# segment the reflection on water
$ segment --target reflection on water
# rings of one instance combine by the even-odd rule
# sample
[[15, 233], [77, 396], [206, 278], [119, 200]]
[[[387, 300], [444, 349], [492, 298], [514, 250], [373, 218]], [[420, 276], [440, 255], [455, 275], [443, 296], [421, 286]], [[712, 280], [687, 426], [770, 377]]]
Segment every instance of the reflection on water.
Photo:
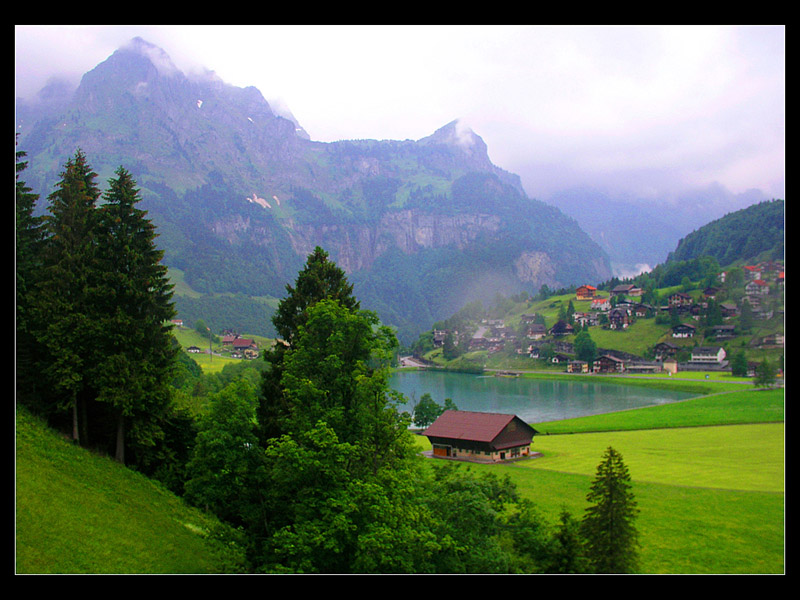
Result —
[[390, 384], [392, 388], [400, 392], [407, 398], [408, 402], [399, 408], [411, 412], [415, 404], [423, 394], [429, 393], [435, 402], [443, 406], [445, 398], [451, 398], [458, 408], [462, 410], [515, 414], [525, 421], [531, 423], [551, 421], [668, 403], [693, 397], [696, 394], [635, 386], [628, 386], [604, 383], [600, 380], [584, 381], [548, 379], [532, 379], [488, 376], [432, 371], [402, 371], [393, 375]]

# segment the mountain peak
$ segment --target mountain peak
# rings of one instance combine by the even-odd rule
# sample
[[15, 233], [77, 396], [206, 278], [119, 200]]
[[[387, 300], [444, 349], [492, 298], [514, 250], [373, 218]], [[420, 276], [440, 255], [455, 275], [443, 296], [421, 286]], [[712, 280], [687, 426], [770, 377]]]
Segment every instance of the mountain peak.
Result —
[[113, 54], [131, 52], [147, 58], [156, 69], [160, 75], [172, 76], [183, 73], [172, 63], [171, 57], [162, 49], [138, 36], [132, 39], [129, 43], [121, 47]]
[[424, 142], [430, 142], [449, 145], [459, 148], [469, 153], [485, 151], [486, 146], [482, 139], [469, 127], [465, 123], [459, 119], [455, 119], [439, 129], [430, 136], [419, 141]]

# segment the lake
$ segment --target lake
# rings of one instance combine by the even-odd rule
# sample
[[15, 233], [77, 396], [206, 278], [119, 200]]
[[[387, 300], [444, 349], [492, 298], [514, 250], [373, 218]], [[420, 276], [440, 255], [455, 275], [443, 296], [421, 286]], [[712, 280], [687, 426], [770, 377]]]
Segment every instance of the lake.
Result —
[[697, 394], [645, 387], [604, 383], [595, 378], [585, 381], [549, 379], [533, 379], [419, 370], [415, 371], [399, 371], [392, 375], [390, 386], [404, 395], [409, 401], [398, 409], [410, 412], [424, 393], [429, 393], [437, 404], [443, 405], [445, 398], [450, 398], [460, 410], [514, 414], [529, 423], [538, 423], [669, 403], [691, 398]]

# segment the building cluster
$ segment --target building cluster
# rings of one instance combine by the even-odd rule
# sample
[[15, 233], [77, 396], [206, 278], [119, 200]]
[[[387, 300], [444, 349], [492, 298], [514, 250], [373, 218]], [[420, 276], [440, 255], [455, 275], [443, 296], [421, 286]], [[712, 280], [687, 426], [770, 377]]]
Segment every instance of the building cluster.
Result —
[[[722, 344], [739, 334], [732, 320], [741, 314], [745, 302], [753, 320], [773, 318], [775, 312], [774, 303], [766, 301], [770, 294], [782, 292], [784, 285], [784, 267], [781, 263], [770, 262], [744, 267], [745, 278], [744, 291], [740, 298], [720, 300], [721, 286], [711, 286], [694, 295], [679, 290], [666, 297], [659, 307], [640, 301], [644, 290], [632, 284], [616, 285], [607, 296], [599, 294], [595, 286], [583, 285], [576, 289], [575, 300], [589, 303], [588, 310], [573, 313], [569, 320], [559, 320], [547, 329], [543, 319], [535, 314], [522, 314], [518, 329], [507, 326], [502, 319], [484, 320], [468, 342], [468, 351], [484, 350], [492, 353], [514, 348], [518, 354], [540, 359], [543, 346], [548, 345], [547, 359], [556, 364], [564, 364], [567, 372], [588, 373], [652, 372], [686, 370], [722, 370], [728, 367], [728, 358]], [[672, 326], [670, 336], [674, 341], [661, 341], [653, 349], [653, 361], [648, 361], [619, 352], [602, 351], [592, 364], [577, 360], [571, 354], [571, 344], [559, 344], [559, 340], [589, 326], [598, 326], [611, 330], [625, 330], [638, 319], [666, 314], [680, 322]], [[700, 324], [712, 301], [716, 303], [723, 323], [704, 327]], [[762, 347], [784, 347], [784, 334], [767, 335], [757, 340]], [[680, 341], [702, 335], [704, 345], [691, 347]], [[434, 331], [434, 346], [442, 346], [448, 331]], [[682, 351], [690, 353], [690, 357], [678, 364], [678, 356]], [[726, 273], [720, 273], [720, 283], [725, 283]]]

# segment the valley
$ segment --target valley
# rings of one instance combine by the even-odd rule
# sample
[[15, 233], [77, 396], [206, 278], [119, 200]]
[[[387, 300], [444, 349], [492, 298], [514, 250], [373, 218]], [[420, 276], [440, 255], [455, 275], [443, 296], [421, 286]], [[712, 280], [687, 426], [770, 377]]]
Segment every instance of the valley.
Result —
[[15, 564], [16, 573], [379, 574], [753, 574], [785, 574], [785, 202], [755, 190], [734, 194], [715, 184], [667, 197], [615, 197], [571, 181], [563, 164], [564, 190], [543, 200], [528, 194], [520, 176], [493, 164], [485, 140], [458, 118], [417, 139], [314, 141], [288, 109], [267, 102], [259, 89], [228, 84], [211, 71], [182, 72], [159, 47], [138, 36], [111, 53], [71, 87], [52, 80], [35, 98], [17, 99], [16, 201]]

